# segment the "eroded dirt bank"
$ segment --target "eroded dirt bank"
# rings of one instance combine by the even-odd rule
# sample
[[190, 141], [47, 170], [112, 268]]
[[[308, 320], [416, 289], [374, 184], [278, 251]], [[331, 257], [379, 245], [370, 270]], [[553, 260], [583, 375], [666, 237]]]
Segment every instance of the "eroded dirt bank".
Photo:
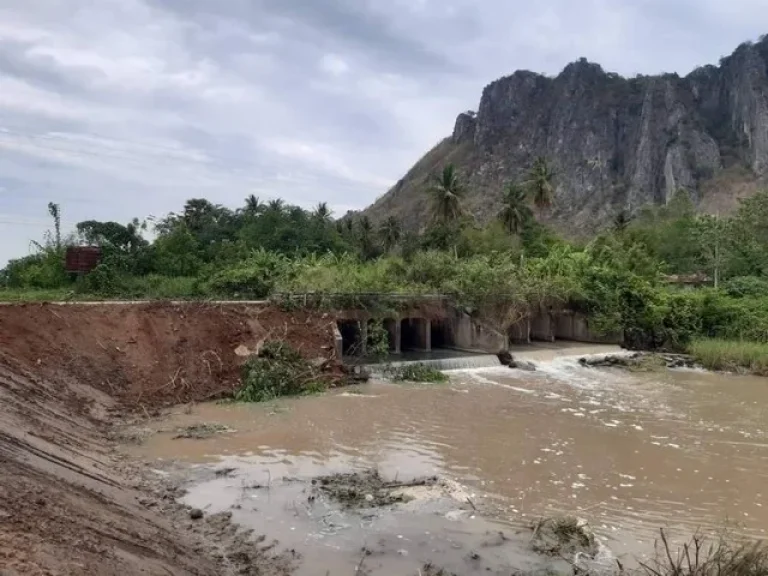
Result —
[[110, 440], [112, 425], [128, 414], [150, 414], [167, 405], [208, 400], [226, 395], [237, 385], [239, 367], [243, 359], [235, 352], [240, 347], [254, 349], [267, 338], [286, 339], [310, 359], [332, 357], [331, 318], [264, 308], [237, 306], [144, 304], [135, 306], [50, 306], [38, 304], [0, 307], [0, 569], [5, 574], [154, 574], [281, 574], [290, 572], [292, 557], [276, 556], [266, 542], [250, 539], [220, 518], [193, 519], [160, 484], [143, 477], [131, 463], [118, 457]]

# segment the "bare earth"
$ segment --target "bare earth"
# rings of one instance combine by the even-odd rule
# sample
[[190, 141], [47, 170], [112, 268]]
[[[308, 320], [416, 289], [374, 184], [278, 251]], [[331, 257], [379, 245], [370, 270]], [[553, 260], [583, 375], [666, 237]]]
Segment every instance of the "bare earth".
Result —
[[268, 307], [150, 304], [134, 306], [53, 306], [36, 304], [0, 307], [0, 575], [139, 575], [286, 574], [296, 558], [274, 553], [269, 543], [250, 537], [230, 524], [227, 514], [191, 520], [189, 510], [176, 503], [178, 493], [158, 478], [147, 477], [147, 472], [117, 454], [111, 434], [115, 423], [156, 413], [162, 406], [220, 398], [236, 386], [241, 358], [234, 351], [241, 345], [253, 350], [267, 337], [285, 338], [310, 358], [331, 358], [333, 351], [329, 317], [289, 314]]

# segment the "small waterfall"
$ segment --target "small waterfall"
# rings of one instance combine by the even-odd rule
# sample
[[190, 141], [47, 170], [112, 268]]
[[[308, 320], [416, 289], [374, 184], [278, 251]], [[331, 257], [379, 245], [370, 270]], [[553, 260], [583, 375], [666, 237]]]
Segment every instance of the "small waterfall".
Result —
[[460, 370], [466, 370], [496, 367], [501, 366], [498, 356], [493, 354], [486, 354], [484, 355], [465, 355], [454, 357], [437, 358], [411, 361], [397, 361], [384, 364], [371, 364], [367, 366], [372, 372], [379, 372], [386, 367], [394, 367], [394, 368], [418, 364], [429, 366], [441, 371]]

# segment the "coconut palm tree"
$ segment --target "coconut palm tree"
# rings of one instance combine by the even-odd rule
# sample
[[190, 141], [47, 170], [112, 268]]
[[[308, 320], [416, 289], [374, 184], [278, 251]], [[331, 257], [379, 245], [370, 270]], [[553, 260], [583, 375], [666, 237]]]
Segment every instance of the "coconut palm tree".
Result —
[[615, 232], [620, 234], [624, 231], [631, 222], [633, 218], [629, 215], [628, 211], [623, 209], [618, 213], [614, 219], [613, 227]]
[[322, 222], [326, 222], [330, 220], [332, 213], [326, 202], [320, 202], [317, 206], [314, 211], [314, 215], [318, 220]]
[[368, 216], [363, 216], [358, 222], [359, 234], [361, 241], [370, 241], [373, 233], [373, 226]]
[[463, 208], [461, 202], [465, 194], [465, 190], [460, 180], [459, 174], [454, 165], [450, 164], [445, 166], [442, 172], [438, 175], [433, 176], [430, 190], [433, 200], [433, 215], [436, 221], [445, 224], [454, 222], [460, 218], [463, 213]]
[[501, 209], [498, 214], [498, 218], [504, 224], [510, 235], [516, 235], [520, 233], [524, 224], [532, 217], [532, 213], [527, 203], [527, 194], [524, 188], [515, 183], [509, 183], [504, 193]]
[[401, 229], [400, 224], [396, 217], [390, 216], [379, 226], [379, 236], [386, 252], [390, 252], [393, 247], [398, 244], [401, 237]]
[[260, 199], [253, 194], [250, 194], [245, 200], [245, 213], [250, 216], [256, 216], [260, 214], [263, 210], [264, 206], [261, 204]]
[[282, 212], [284, 208], [284, 204], [283, 200], [278, 198], [279, 199], [274, 199], [269, 201], [267, 205], [267, 210], [274, 212]]
[[537, 157], [528, 173], [528, 178], [525, 185], [530, 191], [534, 205], [541, 212], [552, 207], [554, 200], [554, 186], [553, 182], [555, 174], [545, 157]]

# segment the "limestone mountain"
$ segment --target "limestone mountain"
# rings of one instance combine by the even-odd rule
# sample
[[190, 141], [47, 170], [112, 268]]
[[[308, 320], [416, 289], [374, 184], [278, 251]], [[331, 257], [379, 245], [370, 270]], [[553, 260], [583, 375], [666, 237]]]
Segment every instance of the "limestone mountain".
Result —
[[521, 70], [490, 84], [484, 89], [478, 111], [459, 114], [453, 134], [434, 147], [389, 191], [364, 212], [376, 222], [394, 214], [407, 229], [421, 228], [430, 218], [429, 177], [451, 162], [458, 168], [467, 187], [466, 207], [484, 222], [497, 214], [505, 182], [521, 179], [538, 156], [546, 157], [556, 172], [555, 204], [550, 217], [572, 232], [595, 230], [623, 210], [633, 212], [647, 203], [665, 203], [679, 189], [687, 189], [703, 211], [726, 211], [737, 204], [737, 199], [756, 191], [768, 173], [768, 37], [756, 43], [744, 43], [717, 65], [704, 66], [683, 77], [673, 74], [624, 78], [583, 59], [568, 65], [556, 78]]

